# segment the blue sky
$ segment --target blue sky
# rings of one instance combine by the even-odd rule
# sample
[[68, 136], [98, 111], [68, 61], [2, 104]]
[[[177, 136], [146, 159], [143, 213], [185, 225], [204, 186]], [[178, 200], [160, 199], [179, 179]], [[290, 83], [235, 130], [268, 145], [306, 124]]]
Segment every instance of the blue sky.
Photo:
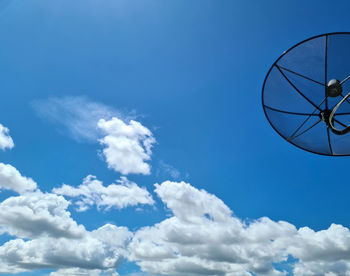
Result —
[[[315, 35], [337, 31], [349, 31], [350, 25], [348, 18], [349, 3], [344, 1], [249, 1], [179, 0], [175, 1], [67, 0], [50, 1], [38, 0], [0, 0], [0, 89], [2, 96], [0, 103], [0, 123], [8, 129], [15, 146], [0, 151], [0, 162], [15, 167], [20, 175], [32, 178], [41, 192], [37, 195], [40, 201], [45, 193], [64, 205], [60, 200], [71, 201], [69, 206], [58, 211], [70, 213], [62, 222], [69, 221], [74, 241], [81, 225], [88, 233], [106, 225], [125, 228], [120, 238], [133, 244], [114, 247], [108, 244], [113, 256], [121, 256], [114, 265], [99, 264], [92, 268], [57, 261], [50, 263], [42, 256], [25, 267], [10, 258], [6, 258], [9, 268], [5, 274], [23, 269], [20, 275], [63, 275], [53, 271], [74, 275], [81, 268], [86, 275], [111, 275], [115, 269], [120, 275], [133, 275], [142, 271], [146, 275], [251, 275], [273, 275], [271, 270], [239, 268], [237, 274], [223, 268], [224, 264], [213, 260], [212, 269], [201, 267], [203, 259], [179, 246], [177, 256], [186, 256], [186, 265], [196, 256], [196, 268], [189, 268], [179, 259], [179, 265], [185, 270], [177, 270], [160, 257], [149, 260], [138, 251], [143, 245], [134, 245], [138, 235], [146, 235], [150, 240], [142, 236], [146, 249], [149, 242], [162, 243], [151, 239], [141, 230], [163, 222], [170, 218], [179, 219], [185, 229], [194, 222], [183, 214], [181, 207], [196, 208], [182, 201], [187, 196], [200, 202], [209, 210], [199, 215], [214, 216], [209, 221], [221, 221], [221, 215], [240, 219], [250, 232], [249, 225], [274, 229], [307, 227], [317, 232], [314, 241], [334, 232], [329, 225], [337, 224], [345, 239], [333, 243], [345, 245], [340, 258], [327, 264], [328, 259], [305, 257], [304, 248], [270, 257], [274, 273], [284, 270], [291, 275], [303, 275], [302, 265], [308, 267], [321, 261], [323, 271], [308, 275], [322, 275], [328, 272], [350, 271], [349, 246], [349, 188], [347, 174], [349, 159], [320, 156], [295, 148], [275, 133], [266, 120], [261, 104], [261, 90], [266, 73], [274, 61], [286, 50], [300, 41]], [[101, 142], [108, 135], [125, 138], [124, 134], [107, 132], [97, 125], [100, 119], [110, 121], [114, 117], [128, 125], [133, 119], [149, 131], [149, 135], [127, 136], [127, 140], [140, 145], [147, 139], [153, 139], [151, 153], [141, 152], [147, 156], [137, 163], [150, 168], [130, 172], [130, 167], [118, 167], [126, 155], [109, 162], [103, 150], [112, 145]], [[117, 203], [96, 205], [101, 195], [82, 212], [77, 211], [77, 203], [83, 196], [69, 196], [67, 190], [61, 199], [53, 191], [65, 184], [76, 189], [88, 175], [94, 175], [106, 187], [126, 176], [141, 193], [139, 203], [132, 204], [132, 196], [124, 207]], [[6, 242], [33, 241], [48, 245], [43, 239], [60, 238], [51, 233], [19, 229], [5, 216], [0, 222], [2, 228], [0, 255], [10, 256]], [[24, 193], [1, 183], [0, 199], [5, 209], [5, 200], [33, 196], [29, 191]], [[30, 253], [17, 247], [18, 258], [29, 257]], [[257, 257], [248, 256], [246, 262], [259, 263]], [[298, 272], [294, 267], [299, 256], [301, 260]], [[59, 224], [61, 219], [57, 213], [52, 221]], [[201, 225], [211, 230], [200, 217]], [[288, 222], [289, 226], [279, 225], [279, 221]], [[263, 222], [262, 217], [268, 217], [270, 222]], [[112, 151], [113, 157], [123, 153]], [[182, 180], [192, 186], [180, 185]], [[284, 230], [277, 230], [279, 238]], [[132, 130], [140, 131], [139, 126]]]

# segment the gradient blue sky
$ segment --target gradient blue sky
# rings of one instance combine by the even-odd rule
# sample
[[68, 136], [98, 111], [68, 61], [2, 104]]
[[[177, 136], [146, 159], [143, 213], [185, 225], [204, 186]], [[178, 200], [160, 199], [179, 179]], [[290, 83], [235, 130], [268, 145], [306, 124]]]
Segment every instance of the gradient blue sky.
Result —
[[[286, 50], [300, 41], [315, 35], [329, 32], [350, 30], [349, 11], [350, 3], [346, 1], [284, 1], [177, 0], [173, 1], [135, 0], [27, 0], [0, 0], [0, 123], [9, 128], [15, 144], [15, 148], [0, 153], [0, 161], [14, 166], [24, 175], [34, 178], [43, 192], [48, 192], [64, 183], [77, 187], [88, 174], [95, 175], [107, 185], [120, 178], [120, 174], [110, 169], [97, 153], [102, 146], [85, 139], [76, 139], [62, 124], [51, 121], [38, 113], [38, 105], [45, 105], [50, 98], [76, 97], [108, 106], [123, 116], [131, 116], [151, 130], [157, 141], [153, 148], [151, 175], [129, 175], [128, 179], [147, 189], [156, 201], [155, 206], [144, 206], [141, 212], [132, 207], [120, 210], [98, 211], [94, 208], [80, 214], [71, 206], [69, 210], [76, 221], [88, 230], [96, 229], [107, 222], [128, 227], [131, 231], [160, 222], [168, 216], [169, 212], [153, 192], [153, 184], [167, 180], [184, 181], [219, 198], [242, 220], [254, 220], [265, 216], [275, 221], [284, 220], [298, 227], [308, 226], [316, 231], [326, 229], [333, 223], [349, 227], [350, 189], [347, 173], [350, 159], [320, 156], [297, 149], [276, 134], [265, 119], [261, 104], [261, 91], [264, 78], [271, 64]], [[125, 263], [117, 271], [123, 276], [139, 270], [135, 264]], [[22, 275], [45, 275], [53, 270], [27, 272]], [[16, 193], [3, 190], [0, 194], [1, 201]], [[4, 234], [0, 238], [2, 243], [12, 238]]]

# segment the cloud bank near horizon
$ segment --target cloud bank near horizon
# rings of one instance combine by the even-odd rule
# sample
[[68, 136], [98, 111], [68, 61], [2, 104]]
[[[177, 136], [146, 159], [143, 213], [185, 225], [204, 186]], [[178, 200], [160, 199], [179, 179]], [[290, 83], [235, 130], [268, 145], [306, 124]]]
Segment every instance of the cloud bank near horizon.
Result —
[[[106, 224], [93, 231], [87, 231], [84, 226], [76, 223], [68, 210], [69, 202], [61, 196], [38, 191], [8, 198], [0, 204], [0, 224], [2, 231], [17, 237], [0, 246], [0, 273], [22, 272], [45, 268], [59, 269], [52, 275], [59, 275], [68, 271], [85, 275], [113, 275], [123, 261], [137, 262], [143, 272], [151, 275], [284, 275], [288, 272], [275, 266], [283, 263], [291, 269], [294, 275], [345, 275], [350, 268], [350, 230], [342, 225], [332, 224], [327, 230], [315, 231], [307, 227], [298, 228], [285, 221], [274, 221], [265, 217], [247, 223], [235, 216], [232, 211], [222, 200], [204, 190], [199, 190], [188, 183], [166, 181], [155, 185], [154, 192], [172, 215], [155, 225], [143, 227], [132, 233], [127, 227]], [[296, 259], [292, 264], [287, 262], [289, 257]]]

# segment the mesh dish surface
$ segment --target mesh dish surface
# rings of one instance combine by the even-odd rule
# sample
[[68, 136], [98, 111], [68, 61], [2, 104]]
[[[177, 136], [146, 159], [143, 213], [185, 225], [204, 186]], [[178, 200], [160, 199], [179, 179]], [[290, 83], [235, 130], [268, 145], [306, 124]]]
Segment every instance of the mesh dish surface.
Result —
[[[342, 94], [336, 97], [327, 96], [327, 83], [332, 79], [345, 80], [350, 74], [350, 33], [330, 33], [321, 35], [302, 41], [285, 52], [273, 63], [264, 81], [262, 95], [262, 101], [264, 112], [273, 129], [286, 140], [292, 144], [304, 150], [322, 155], [337, 156], [350, 156], [350, 133], [339, 135], [333, 133], [322, 118], [322, 112], [332, 110], [337, 103], [350, 91], [350, 79], [342, 84]], [[334, 122], [335, 126], [341, 128], [350, 124], [350, 101], [346, 100], [336, 112]]]

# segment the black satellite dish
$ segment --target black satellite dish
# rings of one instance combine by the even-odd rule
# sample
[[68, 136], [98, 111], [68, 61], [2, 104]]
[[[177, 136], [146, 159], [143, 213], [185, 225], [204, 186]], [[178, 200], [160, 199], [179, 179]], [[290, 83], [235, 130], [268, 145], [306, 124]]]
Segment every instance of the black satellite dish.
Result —
[[297, 44], [282, 54], [273, 64], [269, 70], [264, 82], [262, 94], [262, 101], [265, 114], [272, 127], [286, 140], [297, 147], [313, 153], [332, 156], [350, 156], [350, 31], [341, 33], [328, 33], [310, 38]]

